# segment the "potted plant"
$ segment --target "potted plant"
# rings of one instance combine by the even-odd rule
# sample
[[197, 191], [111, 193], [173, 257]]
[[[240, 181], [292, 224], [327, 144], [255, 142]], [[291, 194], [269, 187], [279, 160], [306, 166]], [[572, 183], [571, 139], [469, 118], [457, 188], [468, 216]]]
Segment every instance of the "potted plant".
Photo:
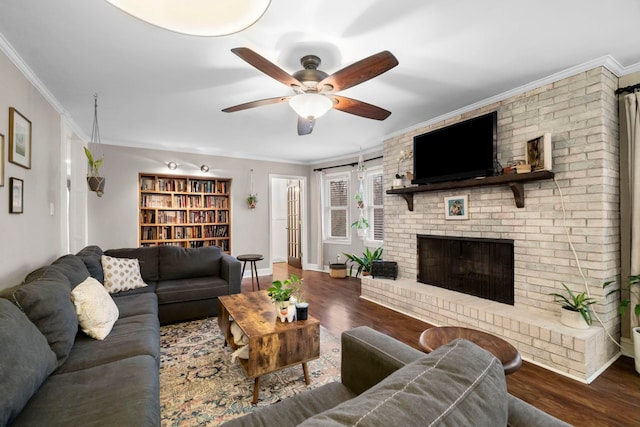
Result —
[[291, 279], [292, 283], [296, 283], [294, 292], [296, 312], [296, 320], [308, 320], [308, 311], [309, 303], [305, 300], [304, 295], [303, 286], [303, 279], [298, 279], [297, 275], [291, 274]]
[[100, 175], [99, 171], [103, 163], [103, 158], [95, 159], [90, 150], [86, 147], [84, 147], [84, 151], [86, 156], [88, 160], [89, 168], [89, 173], [87, 177], [87, 182], [90, 190], [96, 192], [99, 198], [103, 195], [104, 191], [105, 182], [105, 178]]
[[551, 293], [550, 295], [554, 296], [554, 302], [559, 303], [563, 309], [561, 312], [561, 323], [567, 326], [579, 329], [588, 329], [592, 324], [590, 305], [597, 303], [595, 299], [587, 296], [586, 292], [576, 293], [572, 292], [563, 282], [562, 285], [566, 290], [566, 294], [560, 293]]
[[[371, 252], [367, 247], [361, 258], [354, 254], [344, 254], [347, 258], [349, 260], [358, 265], [358, 268], [355, 277], [359, 275], [364, 272], [368, 274], [371, 270], [373, 261], [381, 259], [383, 248], [379, 246], [375, 251]], [[351, 265], [349, 271], [349, 275], [353, 277], [353, 265]]]
[[294, 310], [290, 310], [291, 298], [298, 289], [301, 281], [295, 274], [291, 274], [291, 276], [283, 281], [278, 280], [272, 282], [272, 286], [267, 289], [267, 293], [274, 303], [275, 305], [276, 313], [280, 318], [282, 322], [284, 318], [292, 322]]
[[366, 234], [366, 230], [369, 228], [369, 224], [366, 218], [364, 217], [360, 217], [359, 219], [351, 224], [351, 227], [353, 227], [357, 229], [358, 236], [362, 237]]
[[[629, 276], [624, 287], [608, 292], [606, 296], [619, 292], [625, 289], [629, 291], [629, 297], [620, 299], [618, 310], [621, 315], [624, 316], [627, 310], [631, 307], [633, 308], [633, 313], [636, 317], [636, 326], [632, 328], [631, 332], [633, 340], [635, 360], [635, 368], [638, 373], [640, 373], [640, 326], [638, 326], [640, 323], [640, 274]], [[603, 289], [615, 282], [613, 281], [603, 283]], [[635, 306], [633, 305], [635, 300]]]
[[247, 202], [249, 209], [254, 209], [256, 206], [258, 200], [257, 197], [257, 193], [250, 193], [248, 197], [247, 198]]
[[397, 170], [395, 175], [395, 179], [393, 181], [392, 187], [397, 188], [404, 187], [405, 174], [401, 174], [400, 171], [401, 165], [404, 160], [411, 159], [413, 155], [412, 151], [401, 150], [398, 157], [397, 162]]

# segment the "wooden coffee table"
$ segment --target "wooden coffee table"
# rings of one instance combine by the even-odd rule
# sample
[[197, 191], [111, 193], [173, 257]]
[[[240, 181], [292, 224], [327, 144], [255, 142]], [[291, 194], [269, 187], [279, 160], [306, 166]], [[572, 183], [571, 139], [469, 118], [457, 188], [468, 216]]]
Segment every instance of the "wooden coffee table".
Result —
[[257, 291], [223, 296], [219, 297], [219, 307], [218, 324], [225, 337], [226, 342], [234, 349], [239, 348], [234, 342], [230, 329], [231, 317], [249, 339], [249, 359], [238, 359], [247, 377], [255, 379], [252, 404], [256, 404], [258, 400], [260, 383], [260, 376], [299, 364], [301, 363], [306, 384], [310, 383], [307, 366], [307, 362], [319, 358], [320, 350], [320, 324], [318, 320], [310, 316], [307, 320], [282, 323], [276, 316], [274, 304], [268, 296], [266, 291]]
[[419, 339], [419, 347], [426, 352], [431, 352], [442, 345], [446, 344], [455, 339], [462, 338], [471, 341], [491, 353], [499, 359], [503, 365], [505, 374], [509, 374], [514, 372], [519, 369], [522, 363], [520, 354], [515, 347], [506, 341], [498, 337], [485, 332], [468, 328], [444, 326], [446, 327], [432, 327], [422, 332]]

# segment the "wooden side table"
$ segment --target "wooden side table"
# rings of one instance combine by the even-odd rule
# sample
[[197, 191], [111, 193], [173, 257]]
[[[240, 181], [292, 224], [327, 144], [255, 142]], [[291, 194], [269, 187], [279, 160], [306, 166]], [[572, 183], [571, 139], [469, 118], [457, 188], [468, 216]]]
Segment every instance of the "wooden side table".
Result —
[[258, 276], [256, 262], [264, 259], [263, 255], [259, 254], [244, 254], [236, 257], [239, 260], [244, 262], [241, 275], [241, 279], [244, 275], [244, 273], [247, 262], [249, 262], [250, 266], [252, 282], [252, 291], [256, 290], [255, 289], [254, 284], [254, 270], [255, 272], [255, 276], [258, 288], [259, 291], [260, 289]]
[[510, 374], [519, 369], [522, 363], [520, 354], [515, 347], [503, 339], [485, 332], [468, 328], [444, 326], [446, 327], [432, 327], [422, 332], [419, 339], [419, 347], [426, 352], [431, 352], [442, 345], [446, 344], [455, 339], [460, 338], [468, 340], [472, 342], [491, 353], [499, 359], [503, 365], [505, 374]]

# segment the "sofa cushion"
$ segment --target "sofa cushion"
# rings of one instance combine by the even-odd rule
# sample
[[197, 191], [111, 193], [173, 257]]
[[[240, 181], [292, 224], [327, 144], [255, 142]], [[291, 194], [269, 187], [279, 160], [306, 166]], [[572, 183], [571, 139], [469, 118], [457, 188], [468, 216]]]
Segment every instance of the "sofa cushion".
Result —
[[57, 364], [56, 355], [50, 348], [46, 339], [36, 327], [19, 308], [6, 299], [0, 299], [0, 397], [0, 425], [5, 426], [20, 412], [31, 397], [55, 368]]
[[118, 308], [119, 314], [119, 318], [123, 318], [143, 314], [151, 314], [157, 317], [158, 313], [158, 302], [157, 295], [153, 292], [149, 292], [145, 293], [124, 295], [122, 293], [113, 295], [113, 300]]
[[181, 302], [203, 300], [211, 299], [219, 296], [229, 294], [229, 284], [223, 278], [211, 276], [212, 277], [200, 277], [196, 278], [162, 281], [158, 283], [156, 290], [159, 304], [167, 304]]
[[139, 263], [137, 259], [119, 258], [103, 255], [101, 259], [104, 277], [104, 287], [111, 293], [115, 293], [140, 288], [148, 286], [141, 277]]
[[104, 254], [101, 248], [97, 246], [87, 246], [80, 251], [76, 254], [84, 263], [86, 267], [89, 272], [90, 276], [102, 283], [104, 282], [104, 277], [102, 269], [101, 260], [101, 256]]
[[159, 281], [158, 262], [158, 252], [160, 247], [156, 246], [152, 246], [150, 247], [129, 248], [111, 249], [104, 251], [104, 254], [112, 257], [123, 258], [138, 259], [140, 266], [140, 270], [142, 277], [145, 282], [150, 281]]
[[89, 272], [81, 258], [71, 254], [69, 254], [58, 258], [50, 265], [54, 268], [60, 269], [68, 278], [72, 288], [83, 282], [90, 275]]
[[160, 426], [159, 383], [158, 367], [154, 359], [148, 356], [138, 356], [83, 370], [61, 375], [53, 375], [48, 378], [15, 420], [12, 426], [116, 426], [121, 427], [132, 426]]
[[357, 397], [313, 417], [299, 425], [305, 426], [352, 425], [356, 423], [363, 425], [445, 425], [506, 426], [508, 418], [508, 398], [503, 368], [499, 360], [490, 353], [469, 341], [457, 339], [420, 359], [405, 366]]
[[96, 340], [81, 332], [77, 334], [76, 340], [67, 361], [55, 371], [54, 375], [80, 370], [139, 355], [147, 355], [153, 357], [159, 365], [160, 349], [159, 321], [157, 316], [152, 314], [141, 314], [118, 319], [107, 337], [103, 340]]
[[73, 345], [78, 329], [78, 321], [74, 306], [71, 299], [69, 282], [65, 276], [64, 280], [54, 281], [44, 279], [31, 282], [15, 287], [11, 295], [11, 299], [27, 316], [38, 328], [46, 338], [51, 348], [57, 356], [58, 366], [62, 365], [68, 356]]
[[24, 284], [29, 283], [35, 281], [58, 281], [65, 282], [69, 283], [69, 288], [72, 288], [68, 278], [66, 274], [64, 274], [63, 269], [59, 266], [55, 267], [51, 265], [47, 265], [39, 268], [31, 272], [27, 275], [23, 281]]
[[284, 426], [296, 426], [308, 418], [321, 412], [332, 408], [341, 403], [353, 398], [355, 394], [339, 382], [332, 382], [319, 387], [290, 397], [268, 406], [257, 408], [248, 414], [221, 424], [225, 427], [271, 427], [275, 425]]
[[222, 253], [220, 248], [216, 246], [211, 246], [196, 248], [184, 248], [172, 246], [159, 246], [159, 267], [160, 281], [168, 280], [214, 276], [220, 276], [220, 261], [222, 257]]
[[79, 324], [84, 333], [95, 339], [102, 340], [108, 335], [119, 316], [118, 308], [104, 286], [92, 277], [88, 277], [71, 291], [72, 300], [76, 309]]

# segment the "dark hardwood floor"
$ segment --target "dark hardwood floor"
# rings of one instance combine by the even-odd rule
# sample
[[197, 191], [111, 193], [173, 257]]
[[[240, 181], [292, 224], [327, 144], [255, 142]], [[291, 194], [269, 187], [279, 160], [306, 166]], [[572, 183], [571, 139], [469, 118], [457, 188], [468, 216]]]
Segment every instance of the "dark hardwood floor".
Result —
[[[567, 422], [577, 426], [640, 426], [640, 375], [636, 374], [633, 358], [621, 357], [594, 381], [588, 385], [565, 377], [525, 361], [518, 371], [506, 377], [508, 389], [510, 393]], [[272, 280], [285, 279], [291, 272], [304, 278], [305, 297], [310, 304], [309, 313], [318, 319], [324, 327], [338, 337], [342, 331], [358, 326], [366, 325], [385, 333], [416, 348], [420, 333], [432, 325], [359, 298], [360, 294], [360, 280], [352, 278], [340, 279], [331, 278], [329, 274], [292, 268], [283, 263], [274, 265], [274, 275], [260, 277], [261, 289], [267, 289]], [[243, 292], [251, 292], [251, 278], [244, 278], [243, 283]]]

